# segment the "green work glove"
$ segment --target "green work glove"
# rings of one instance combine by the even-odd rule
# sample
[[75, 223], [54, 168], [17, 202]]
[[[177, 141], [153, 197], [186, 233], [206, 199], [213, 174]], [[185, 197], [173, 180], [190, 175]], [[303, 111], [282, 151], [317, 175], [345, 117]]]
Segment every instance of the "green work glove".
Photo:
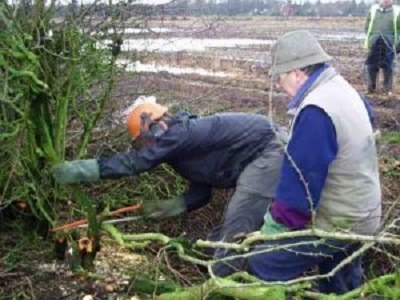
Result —
[[186, 207], [184, 202], [183, 197], [177, 197], [171, 200], [157, 201], [149, 202], [144, 204], [143, 211], [143, 215], [147, 218], [155, 218], [155, 219], [175, 216], [179, 215], [186, 211]]
[[100, 177], [99, 171], [99, 167], [98, 163], [96, 159], [88, 159], [86, 160], [79, 160], [64, 162], [56, 165], [52, 168], [51, 172], [57, 183], [62, 184], [67, 184], [83, 182], [92, 182], [98, 180]]
[[269, 211], [268, 211], [264, 217], [264, 223], [261, 229], [261, 233], [266, 234], [277, 234], [289, 231], [289, 229], [285, 226], [275, 221]]

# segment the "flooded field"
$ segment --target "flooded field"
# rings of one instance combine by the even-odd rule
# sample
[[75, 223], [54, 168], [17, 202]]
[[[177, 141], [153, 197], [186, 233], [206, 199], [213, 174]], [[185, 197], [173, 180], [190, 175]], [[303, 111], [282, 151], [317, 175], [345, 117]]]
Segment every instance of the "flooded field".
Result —
[[[276, 38], [285, 32], [295, 29], [307, 29], [314, 33], [329, 53], [338, 59], [338, 68], [342, 65], [349, 66], [348, 61], [349, 56], [353, 62], [350, 66], [360, 68], [351, 72], [360, 71], [363, 63], [365, 53], [362, 49], [364, 34], [362, 30], [362, 20], [347, 18], [339, 21], [331, 19], [324, 20], [298, 18], [290, 20], [268, 19], [260, 17], [252, 18], [222, 19], [210, 19], [202, 20], [192, 19], [180, 21], [165, 21], [161, 24], [155, 21], [146, 28], [132, 28], [128, 27], [117, 32], [124, 32], [124, 38], [121, 48], [128, 60], [131, 52], [139, 52], [141, 64], [160, 65], [164, 66], [161, 70], [168, 73], [168, 68], [175, 69], [171, 73], [176, 74], [176, 68], [198, 68], [210, 71], [202, 73], [210, 76], [219, 71], [234, 73], [238, 76], [252, 77], [260, 75], [259, 71], [265, 73], [270, 65], [269, 48]], [[137, 72], [153, 72], [156, 68], [149, 67], [144, 70], [137, 67]], [[104, 40], [102, 46], [109, 44], [111, 40]]]
[[[123, 75], [117, 94], [125, 98], [126, 85], [130, 87], [129, 98], [132, 92], [132, 87], [137, 87], [141, 92], [155, 93], [162, 102], [180, 102], [184, 105], [192, 105], [196, 100], [196, 107], [207, 113], [216, 109], [243, 110], [264, 110], [268, 101], [270, 83], [268, 73], [271, 63], [269, 51], [272, 43], [285, 32], [297, 29], [307, 29], [316, 35], [327, 52], [336, 59], [333, 63], [339, 72], [343, 75], [361, 92], [365, 92], [364, 71], [366, 52], [363, 48], [363, 18], [328, 18], [324, 19], [302, 18], [285, 19], [258, 17], [241, 18], [222, 19], [218, 18], [151, 21], [146, 29], [147, 35], [139, 34], [128, 27], [125, 30], [124, 40], [122, 45], [123, 57], [118, 63], [129, 72]], [[272, 106], [284, 108], [284, 97], [277, 91], [272, 92]], [[396, 78], [395, 90], [397, 95], [398, 86]], [[202, 101], [206, 102], [203, 106]]]

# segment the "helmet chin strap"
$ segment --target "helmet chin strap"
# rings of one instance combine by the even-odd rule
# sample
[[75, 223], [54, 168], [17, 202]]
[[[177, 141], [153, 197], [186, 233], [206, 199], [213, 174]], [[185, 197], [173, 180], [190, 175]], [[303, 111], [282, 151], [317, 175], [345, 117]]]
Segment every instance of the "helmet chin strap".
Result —
[[151, 118], [151, 114], [143, 112], [140, 117], [141, 121], [140, 127], [141, 126], [140, 134], [132, 143], [132, 147], [137, 148], [141, 148], [148, 145], [152, 144], [156, 138], [160, 136], [165, 133], [168, 128], [166, 121], [169, 115], [163, 116], [160, 120], [154, 121]]
[[158, 137], [164, 134], [168, 127], [167, 126], [164, 121], [160, 121], [155, 123], [150, 124], [150, 130], [149, 130], [154, 137]]
[[165, 133], [168, 127], [165, 123], [161, 121], [162, 122], [155, 122], [151, 123], [149, 127], [150, 127], [149, 130], [142, 131], [142, 133], [134, 140], [133, 145], [136, 148], [141, 148], [145, 146], [151, 145], [157, 137], [158, 137]]

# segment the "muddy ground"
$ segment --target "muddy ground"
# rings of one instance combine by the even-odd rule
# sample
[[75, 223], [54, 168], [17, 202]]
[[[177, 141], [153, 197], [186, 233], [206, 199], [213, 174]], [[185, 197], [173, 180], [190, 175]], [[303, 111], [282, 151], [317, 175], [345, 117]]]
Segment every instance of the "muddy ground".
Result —
[[[0, 271], [0, 299], [81, 299], [85, 295], [92, 295], [97, 299], [144, 299], [144, 295], [139, 297], [132, 284], [132, 278], [141, 273], [156, 274], [158, 265], [163, 274], [182, 284], [189, 285], [208, 278], [203, 270], [176, 260], [171, 264], [167, 264], [163, 255], [159, 255], [157, 246], [144, 251], [131, 252], [118, 246], [108, 237], [104, 237], [101, 250], [96, 261], [96, 274], [84, 277], [73, 275], [67, 264], [54, 260], [52, 239], [44, 239], [19, 222], [11, 222], [0, 231], [0, 269], [8, 272]], [[271, 114], [276, 121], [285, 127], [288, 120], [285, 113], [287, 99], [285, 95], [273, 89], [271, 93], [273, 101], [269, 101], [271, 84], [268, 75], [270, 64], [269, 45], [230, 49], [216, 48], [201, 52], [154, 53], [140, 54], [142, 62], [153, 62], [183, 67], [200, 67], [208, 70], [228, 72], [236, 76], [223, 78], [192, 75], [177, 76], [164, 72], [160, 73], [136, 74], [121, 71], [113, 96], [114, 101], [108, 104], [108, 113], [101, 122], [100, 127], [109, 124], [116, 113], [139, 95], [155, 95], [159, 102], [170, 105], [172, 109], [185, 109], [200, 114], [207, 114], [219, 111], [247, 111]], [[318, 19], [296, 18], [285, 20], [274, 18], [245, 17], [241, 18], [222, 18], [162, 20], [149, 21], [149, 26], [179, 29], [179, 35], [183, 37], [208, 38], [234, 38], [275, 39], [284, 32], [296, 29], [307, 29], [318, 35], [327, 52], [334, 57], [336, 69], [362, 93], [366, 90], [363, 78], [363, 64], [366, 54], [362, 47], [362, 40], [345, 36], [361, 34], [364, 20], [358, 18], [336, 18]], [[194, 213], [172, 220], [167, 220], [158, 224], [140, 223], [120, 227], [126, 232], [161, 232], [173, 236], [183, 236], [190, 240], [205, 238], [208, 231], [219, 222], [229, 191], [218, 191], [212, 204]], [[379, 144], [382, 175], [382, 183], [386, 209], [399, 200], [400, 189], [399, 176], [400, 145], [383, 139]], [[378, 127], [383, 135], [400, 130], [400, 80], [396, 77], [393, 95], [389, 97], [378, 94], [370, 97], [377, 115]], [[127, 142], [117, 138], [99, 138], [90, 147], [93, 154], [112, 152], [126, 146]], [[392, 262], [385, 257], [378, 255], [374, 261], [367, 259], [367, 269], [373, 269], [376, 275], [394, 270]], [[399, 213], [400, 208], [398, 204], [390, 211], [391, 216]], [[127, 180], [121, 184], [130, 187], [131, 181]], [[166, 32], [162, 37], [177, 36]], [[128, 59], [132, 54], [123, 53]], [[108, 189], [99, 189], [102, 194]], [[154, 34], [153, 38], [161, 36]]]

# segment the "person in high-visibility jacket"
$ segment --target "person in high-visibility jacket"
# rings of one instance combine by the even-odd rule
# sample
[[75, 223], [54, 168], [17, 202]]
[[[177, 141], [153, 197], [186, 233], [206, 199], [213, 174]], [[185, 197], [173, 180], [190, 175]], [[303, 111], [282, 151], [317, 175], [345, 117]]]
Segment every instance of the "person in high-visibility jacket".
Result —
[[379, 4], [372, 5], [366, 19], [365, 28], [366, 37], [364, 47], [369, 50], [368, 56], [365, 63], [367, 72], [367, 77], [368, 93], [376, 93], [376, 82], [379, 69], [382, 69], [384, 78], [383, 86], [383, 90], [385, 94], [391, 95], [393, 82], [396, 48], [399, 42], [400, 24], [400, 7], [396, 5], [393, 5], [393, 0], [380, 0]]

